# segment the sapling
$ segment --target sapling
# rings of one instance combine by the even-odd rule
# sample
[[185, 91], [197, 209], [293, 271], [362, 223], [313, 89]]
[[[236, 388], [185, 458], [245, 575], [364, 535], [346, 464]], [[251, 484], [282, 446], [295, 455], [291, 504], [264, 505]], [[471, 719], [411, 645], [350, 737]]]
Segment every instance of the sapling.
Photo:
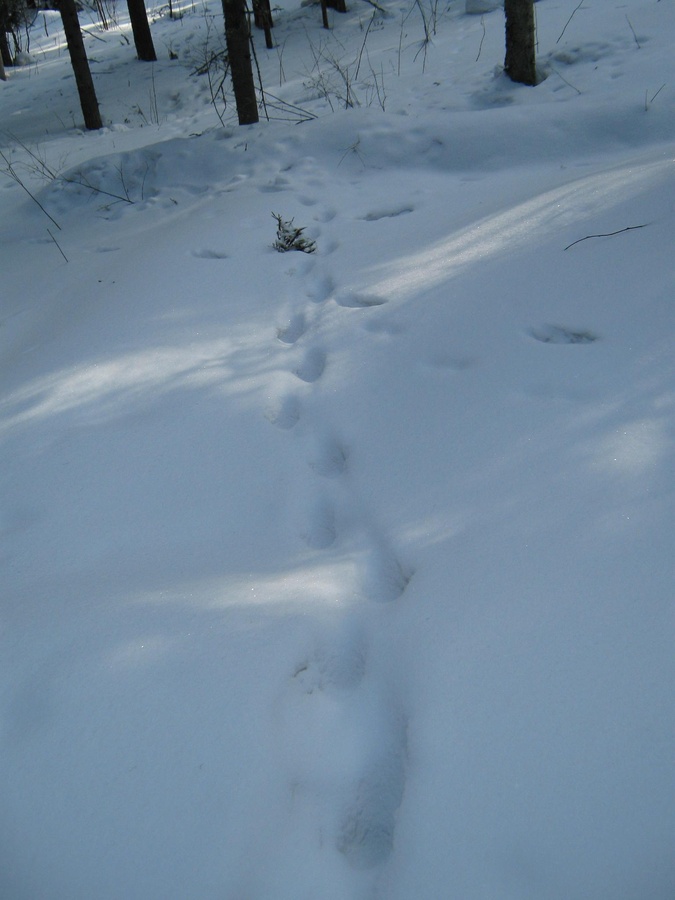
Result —
[[303, 234], [306, 228], [294, 226], [294, 219], [286, 220], [279, 214], [271, 213], [277, 224], [277, 236], [272, 246], [279, 252], [286, 252], [294, 250], [306, 253], [313, 253], [316, 249], [316, 241], [306, 238]]

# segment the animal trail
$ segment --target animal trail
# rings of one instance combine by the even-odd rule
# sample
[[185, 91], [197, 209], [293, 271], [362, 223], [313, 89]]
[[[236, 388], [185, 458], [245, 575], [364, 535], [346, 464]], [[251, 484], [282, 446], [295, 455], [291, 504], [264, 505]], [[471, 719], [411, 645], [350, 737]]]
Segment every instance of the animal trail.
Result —
[[324, 273], [314, 278], [307, 291], [307, 296], [316, 303], [320, 303], [328, 299], [336, 288], [332, 276]]
[[284, 430], [288, 430], [294, 427], [300, 419], [301, 412], [299, 399], [292, 395], [282, 399], [277, 405], [271, 407], [266, 411], [265, 416], [271, 423]]
[[309, 462], [310, 467], [319, 474], [325, 477], [335, 477], [341, 474], [346, 470], [348, 455], [347, 449], [335, 439], [326, 439], [319, 444]]
[[207, 248], [192, 251], [192, 256], [199, 259], [212, 260], [223, 260], [228, 258], [228, 254], [223, 251], [219, 251]]
[[326, 355], [323, 350], [316, 348], [309, 349], [300, 364], [293, 370], [295, 375], [304, 382], [312, 383], [318, 380], [324, 372], [326, 364]]
[[293, 257], [292, 264], [285, 270], [285, 274], [290, 277], [303, 276], [309, 275], [316, 266], [315, 253], [302, 252], [295, 250], [290, 250], [283, 255]]
[[369, 599], [379, 603], [389, 603], [401, 597], [413, 577], [414, 571], [402, 563], [395, 553], [379, 539], [366, 561], [364, 577], [364, 589]]
[[305, 333], [306, 327], [306, 319], [304, 313], [300, 312], [292, 316], [288, 324], [277, 329], [277, 338], [282, 342], [288, 344], [293, 344]]
[[405, 721], [398, 721], [392, 716], [392, 721], [381, 725], [382, 732], [378, 737], [378, 745], [383, 750], [373, 758], [356, 785], [352, 796], [343, 809], [336, 844], [337, 849], [354, 869], [369, 869], [384, 863], [390, 855], [393, 849], [397, 810], [402, 802], [405, 788], [406, 732]]
[[434, 369], [442, 370], [454, 373], [461, 373], [475, 366], [477, 362], [474, 358], [468, 357], [456, 356], [443, 351], [430, 355], [425, 364]]
[[313, 549], [326, 549], [334, 543], [336, 536], [335, 512], [333, 507], [327, 500], [322, 499], [317, 504], [312, 513], [309, 526], [303, 537], [307, 545]]
[[561, 344], [588, 344], [599, 340], [599, 336], [588, 330], [582, 330], [576, 331], [563, 326], [545, 325], [540, 328], [528, 330], [529, 336], [542, 343]]
[[362, 629], [351, 620], [346, 620], [340, 625], [336, 626], [330, 640], [323, 639], [318, 641], [312, 651], [298, 665], [293, 673], [293, 678], [302, 691], [308, 694], [318, 691], [350, 691], [356, 689], [364, 679], [366, 671], [368, 649], [366, 637]]
[[262, 185], [257, 189], [262, 193], [278, 193], [289, 189], [290, 185], [289, 179], [278, 174], [273, 180], [264, 185]]
[[335, 295], [335, 300], [338, 305], [348, 308], [363, 309], [380, 306], [387, 303], [387, 299], [375, 294], [370, 294], [358, 291], [350, 290], [344, 290]]
[[318, 221], [323, 223], [327, 223], [331, 221], [335, 218], [337, 214], [337, 210], [332, 207], [327, 207], [316, 214], [314, 218]]
[[378, 221], [385, 218], [393, 218], [414, 212], [414, 207], [411, 205], [406, 205], [404, 206], [387, 209], [372, 211], [362, 217], [364, 221]]

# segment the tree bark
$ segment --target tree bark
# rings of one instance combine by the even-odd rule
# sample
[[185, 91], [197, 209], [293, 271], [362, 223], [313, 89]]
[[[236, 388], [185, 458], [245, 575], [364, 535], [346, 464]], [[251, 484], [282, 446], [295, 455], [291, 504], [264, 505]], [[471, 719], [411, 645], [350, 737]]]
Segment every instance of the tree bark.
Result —
[[5, 66], [9, 67], [14, 65], [14, 61], [11, 54], [7, 37], [7, 25], [6, 21], [0, 21], [0, 55]]
[[225, 22], [226, 44], [239, 124], [253, 124], [259, 121], [258, 108], [253, 77], [250, 41], [250, 30], [245, 0], [222, 0]]
[[530, 85], [536, 85], [535, 34], [534, 0], [504, 0], [504, 6], [506, 22], [506, 54], [504, 67], [507, 74], [514, 82]]
[[254, 23], [256, 27], [264, 31], [267, 50], [274, 47], [271, 31], [274, 24], [270, 4], [270, 0], [253, 0]]
[[57, 4], [62, 20], [73, 70], [75, 77], [86, 128], [90, 130], [101, 129], [102, 123], [98, 103], [80, 28], [75, 0], [58, 0]]
[[4, 64], [2, 59], [2, 55], [0, 53], [0, 80], [5, 81], [7, 80], [6, 72], [5, 71]]
[[325, 5], [328, 7], [333, 9], [337, 12], [342, 13], [346, 13], [347, 9], [345, 0], [325, 0]]
[[138, 59], [142, 61], [149, 61], [153, 62], [157, 59], [149, 24], [144, 0], [127, 0], [129, 15]]

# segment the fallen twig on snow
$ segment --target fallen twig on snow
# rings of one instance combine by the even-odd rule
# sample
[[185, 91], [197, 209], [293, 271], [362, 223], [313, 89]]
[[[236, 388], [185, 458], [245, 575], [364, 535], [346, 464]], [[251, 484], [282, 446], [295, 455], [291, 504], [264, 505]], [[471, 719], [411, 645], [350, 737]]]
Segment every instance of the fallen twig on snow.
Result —
[[591, 234], [574, 241], [563, 249], [567, 250], [576, 244], [592, 238], [598, 238], [612, 236], [629, 231], [644, 228], [649, 223], [647, 223], [635, 226], [629, 226], [609, 233]]

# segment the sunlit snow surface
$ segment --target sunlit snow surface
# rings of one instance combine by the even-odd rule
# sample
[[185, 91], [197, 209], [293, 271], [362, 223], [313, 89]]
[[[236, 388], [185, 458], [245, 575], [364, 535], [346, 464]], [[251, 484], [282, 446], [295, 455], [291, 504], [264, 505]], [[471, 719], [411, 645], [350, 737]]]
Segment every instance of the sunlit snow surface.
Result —
[[[386, 2], [353, 4], [324, 31], [319, 9], [286, 2], [275, 11], [274, 50], [254, 38], [271, 121], [242, 129], [199, 67], [222, 44], [220, 4], [149, 8], [158, 63], [138, 63], [122, 6], [107, 31], [89, 12], [81, 19], [106, 128], [85, 134], [56, 12], [38, 13], [31, 35], [31, 60], [0, 83], [0, 572], [0, 899], [9, 900], [670, 900], [675, 894], [673, 419], [675, 407], [675, 87], [672, 77], [675, 6], [665, 0], [539, 0], [537, 10], [540, 85], [517, 87], [502, 76], [504, 12], [467, 15], [465, 3]], [[318, 247], [316, 254], [274, 252], [275, 213], [295, 222]]]

